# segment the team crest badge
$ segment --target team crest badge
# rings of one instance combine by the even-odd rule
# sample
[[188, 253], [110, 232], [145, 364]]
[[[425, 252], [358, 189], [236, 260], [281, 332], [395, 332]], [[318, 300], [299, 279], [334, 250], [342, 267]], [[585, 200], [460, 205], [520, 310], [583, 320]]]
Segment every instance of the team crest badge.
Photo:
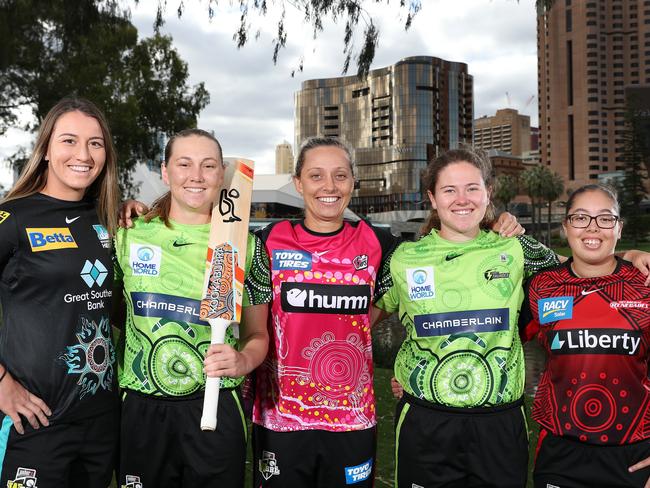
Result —
[[126, 475], [125, 478], [125, 484], [121, 486], [123, 487], [121, 488], [143, 488], [143, 484], [140, 480], [139, 476], [130, 475]]
[[17, 469], [16, 475], [14, 480], [7, 480], [7, 488], [37, 488], [37, 482], [36, 471], [35, 469], [25, 468], [21, 467]]
[[265, 480], [267, 480], [274, 475], [279, 475], [280, 471], [274, 453], [266, 451], [262, 451], [262, 458], [259, 462], [259, 470]]
[[368, 267], [368, 256], [364, 254], [365, 255], [359, 255], [354, 258], [353, 263], [356, 270], [360, 270], [365, 269]]

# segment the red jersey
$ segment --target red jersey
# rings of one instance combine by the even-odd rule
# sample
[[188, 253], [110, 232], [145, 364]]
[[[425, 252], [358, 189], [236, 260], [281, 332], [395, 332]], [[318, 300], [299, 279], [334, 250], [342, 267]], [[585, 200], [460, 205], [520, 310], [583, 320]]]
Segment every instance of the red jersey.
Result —
[[269, 324], [270, 343], [268, 356], [256, 373], [256, 395], [253, 413], [253, 422], [275, 431], [289, 431], [318, 429], [332, 431], [360, 430], [374, 426], [376, 422], [371, 339], [369, 314], [372, 303], [389, 287], [390, 275], [382, 271], [383, 260], [395, 247], [398, 239], [363, 222], [345, 222], [340, 230], [334, 233], [323, 234], [310, 231], [299, 222], [281, 221], [264, 229], [259, 233], [271, 260], [273, 296]]
[[650, 381], [648, 377], [648, 367], [650, 336], [650, 288], [644, 286], [644, 276], [627, 261], [618, 260], [617, 268], [612, 275], [593, 278], [579, 278], [574, 275], [568, 262], [554, 269], [537, 274], [529, 284], [521, 316], [524, 338], [530, 339], [536, 336], [547, 353], [547, 362], [538, 387], [533, 405], [533, 417], [540, 425], [554, 434], [597, 445], [616, 445], [633, 443], [650, 438]]

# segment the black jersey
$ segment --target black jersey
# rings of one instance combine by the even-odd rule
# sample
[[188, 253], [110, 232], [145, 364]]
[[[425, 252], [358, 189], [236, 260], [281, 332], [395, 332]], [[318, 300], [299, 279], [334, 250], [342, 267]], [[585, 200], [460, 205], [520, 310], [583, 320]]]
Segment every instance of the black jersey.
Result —
[[69, 202], [38, 194], [0, 204], [0, 301], [2, 308], [2, 321], [0, 327], [0, 362], [27, 390], [43, 399], [53, 412], [49, 422], [67, 421], [96, 415], [114, 406], [117, 399], [115, 376], [115, 354], [111, 338], [110, 314], [113, 276], [110, 255], [110, 240], [107, 230], [99, 223], [93, 201]]

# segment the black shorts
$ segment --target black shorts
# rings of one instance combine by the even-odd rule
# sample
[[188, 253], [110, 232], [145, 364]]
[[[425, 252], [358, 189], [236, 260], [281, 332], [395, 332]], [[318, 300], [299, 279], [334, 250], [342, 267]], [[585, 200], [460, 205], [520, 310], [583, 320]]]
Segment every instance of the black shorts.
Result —
[[428, 402], [417, 399], [405, 393], [397, 405], [396, 420], [396, 487], [404, 488], [425, 487], [465, 488], [476, 487], [521, 488], [526, 485], [528, 457], [528, 431], [522, 401], [495, 408], [482, 408], [454, 409], [435, 406]]
[[335, 432], [320, 430], [308, 430], [289, 432], [275, 432], [255, 424], [253, 424], [254, 488], [286, 488], [293, 487], [326, 488], [372, 488], [374, 479], [376, 436], [376, 428], [371, 428], [357, 431]]
[[117, 459], [119, 424], [119, 408], [115, 408], [97, 416], [70, 422], [57, 423], [35, 430], [26, 424], [25, 434], [21, 435], [16, 432], [9, 416], [4, 417], [0, 431], [0, 487], [70, 488], [105, 488], [110, 484]]
[[650, 442], [646, 441], [620, 446], [601, 446], [586, 444], [556, 436], [542, 428], [538, 444], [535, 467], [533, 476], [536, 488], [604, 488], [643, 487], [650, 476], [650, 468], [646, 468], [633, 473], [628, 473], [628, 467], [650, 456]]
[[217, 427], [215, 431], [201, 431], [200, 424], [203, 402], [203, 394], [183, 398], [155, 397], [128, 391], [123, 395], [121, 433], [119, 486], [131, 488], [176, 488], [180, 487], [223, 488], [239, 488], [243, 487], [246, 454], [247, 428], [241, 406], [241, 398], [238, 389], [222, 389], [219, 396]]

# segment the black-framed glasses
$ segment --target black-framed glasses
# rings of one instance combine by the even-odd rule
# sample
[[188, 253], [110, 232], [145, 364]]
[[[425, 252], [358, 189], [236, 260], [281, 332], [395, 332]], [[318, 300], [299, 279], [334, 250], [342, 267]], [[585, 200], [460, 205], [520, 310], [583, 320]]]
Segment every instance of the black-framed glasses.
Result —
[[590, 226], [592, 221], [595, 220], [598, 227], [602, 229], [609, 229], [614, 228], [616, 224], [620, 219], [618, 216], [610, 214], [603, 214], [595, 216], [591, 216], [586, 214], [577, 213], [567, 215], [566, 218], [567, 222], [574, 228], [586, 228]]

